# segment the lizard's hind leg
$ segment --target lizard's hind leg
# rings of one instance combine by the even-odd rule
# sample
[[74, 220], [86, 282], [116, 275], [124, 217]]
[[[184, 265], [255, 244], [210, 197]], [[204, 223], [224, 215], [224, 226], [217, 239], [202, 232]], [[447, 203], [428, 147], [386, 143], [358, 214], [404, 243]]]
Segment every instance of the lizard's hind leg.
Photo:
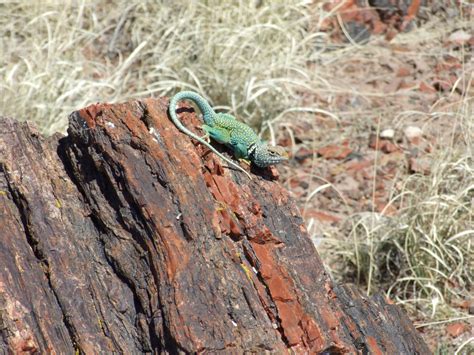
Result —
[[206, 133], [202, 136], [200, 138], [205, 141], [209, 143], [210, 141], [210, 136], [208, 132], [206, 130]]
[[207, 134], [209, 136], [214, 140], [219, 143], [229, 145], [230, 141], [230, 135], [228, 131], [226, 129], [218, 127], [212, 127], [207, 125], [203, 125], [202, 127]]

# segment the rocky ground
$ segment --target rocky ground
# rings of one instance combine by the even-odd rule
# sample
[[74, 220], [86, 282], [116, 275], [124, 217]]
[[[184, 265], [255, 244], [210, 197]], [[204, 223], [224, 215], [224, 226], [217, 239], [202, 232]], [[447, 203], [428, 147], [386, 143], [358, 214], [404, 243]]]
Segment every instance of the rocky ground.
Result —
[[[335, 51], [351, 41], [352, 47], [343, 58], [332, 59], [330, 50], [326, 62], [310, 63], [316, 70], [322, 66], [334, 77], [327, 91], [317, 95], [307, 94], [307, 100], [320, 102], [321, 107], [337, 116], [337, 119], [325, 113], [315, 113], [312, 120], [293, 118], [280, 123], [285, 133], [280, 143], [292, 148], [296, 164], [283, 173], [288, 187], [298, 201], [315, 242], [331, 269], [338, 270], [340, 258], [334, 257], [334, 240], [340, 243], [347, 239], [355, 216], [388, 221], [406, 207], [402, 195], [407, 192], [406, 182], [413, 178], [428, 176], [437, 168], [445, 150], [470, 149], [464, 142], [472, 142], [472, 101], [474, 90], [472, 85], [474, 36], [473, 28], [456, 22], [461, 7], [435, 2], [409, 2], [374, 1], [382, 7], [357, 5], [356, 1], [348, 1], [345, 6], [326, 5], [340, 13], [325, 22], [328, 35]], [[473, 336], [473, 317], [469, 319], [443, 323], [438, 327], [419, 327], [433, 351], [450, 343], [459, 344]], [[453, 306], [465, 314], [473, 314], [474, 300], [468, 297]], [[471, 20], [474, 13], [472, 5], [467, 5], [463, 10]], [[420, 324], [430, 321], [420, 315], [416, 321]], [[344, 279], [349, 275], [336, 274]]]

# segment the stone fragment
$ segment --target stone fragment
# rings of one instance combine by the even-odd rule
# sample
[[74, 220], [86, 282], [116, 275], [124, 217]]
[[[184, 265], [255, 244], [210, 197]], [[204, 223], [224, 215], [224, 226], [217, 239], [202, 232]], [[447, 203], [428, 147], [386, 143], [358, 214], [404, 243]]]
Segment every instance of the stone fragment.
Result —
[[380, 132], [380, 138], [391, 139], [393, 139], [395, 134], [395, 131], [392, 129], [385, 129]]
[[411, 141], [412, 140], [416, 138], [420, 138], [422, 135], [422, 131], [419, 127], [413, 126], [407, 126], [404, 130], [404, 134], [407, 139]]

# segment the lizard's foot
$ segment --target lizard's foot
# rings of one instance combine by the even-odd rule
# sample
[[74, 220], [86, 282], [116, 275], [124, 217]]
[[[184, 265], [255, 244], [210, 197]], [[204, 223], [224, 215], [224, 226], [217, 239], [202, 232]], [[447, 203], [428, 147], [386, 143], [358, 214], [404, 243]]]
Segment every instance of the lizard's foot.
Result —
[[207, 133], [201, 137], [200, 138], [205, 141], [209, 143], [210, 141], [210, 137], [209, 133], [205, 132]]
[[251, 161], [246, 159], [241, 158], [237, 160], [240, 160], [238, 161], [245, 164], [249, 166], [251, 165]]

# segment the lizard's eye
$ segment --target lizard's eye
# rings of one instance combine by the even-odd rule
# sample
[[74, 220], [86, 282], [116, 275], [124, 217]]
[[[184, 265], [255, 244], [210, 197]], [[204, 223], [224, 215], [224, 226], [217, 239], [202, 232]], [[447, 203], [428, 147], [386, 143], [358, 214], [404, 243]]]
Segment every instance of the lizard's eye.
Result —
[[269, 153], [273, 156], [276, 156], [284, 158], [288, 158], [288, 155], [286, 151], [283, 147], [279, 146], [268, 146], [267, 148]]

